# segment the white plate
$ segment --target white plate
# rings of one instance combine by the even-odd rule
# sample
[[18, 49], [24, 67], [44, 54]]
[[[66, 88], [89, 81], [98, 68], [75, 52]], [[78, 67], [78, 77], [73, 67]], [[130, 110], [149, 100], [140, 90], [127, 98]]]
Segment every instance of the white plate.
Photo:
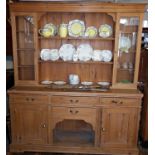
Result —
[[54, 82], [47, 80], [43, 80], [45, 81], [41, 81], [41, 84], [48, 85], [53, 83]]
[[65, 61], [69, 61], [73, 60], [73, 56], [76, 51], [75, 47], [71, 44], [63, 44], [59, 50], [59, 54], [60, 58], [64, 60]]
[[85, 37], [92, 38], [96, 37], [97, 35], [97, 29], [93, 26], [89, 26], [91, 27], [87, 27], [85, 34]]
[[106, 38], [112, 35], [112, 27], [110, 25], [104, 24], [103, 26], [102, 24], [99, 28], [99, 36], [105, 38]]
[[57, 49], [51, 49], [50, 52], [50, 60], [55, 61], [59, 59], [59, 50]]
[[57, 85], [65, 85], [67, 83], [64, 81], [54, 81], [53, 83]]
[[50, 60], [50, 49], [42, 49], [40, 55], [40, 56], [42, 60], [46, 61]]
[[130, 38], [125, 36], [121, 36], [119, 39], [119, 50], [122, 50], [120, 51], [128, 53], [129, 48], [131, 47], [131, 42]]
[[109, 86], [110, 84], [110, 82], [103, 82], [101, 81], [96, 83], [102, 86]]
[[88, 81], [84, 81], [80, 83], [83, 85], [88, 86], [94, 85], [93, 84], [93, 82]]
[[111, 61], [113, 56], [111, 51], [109, 50], [102, 50], [102, 55], [101, 53], [102, 57], [102, 60], [105, 62], [110, 62]]
[[85, 27], [85, 25], [83, 21], [79, 20], [75, 19], [77, 20], [73, 20], [69, 22], [68, 28], [69, 36], [75, 37], [79, 37], [84, 35]]
[[93, 47], [92, 49], [91, 45], [87, 44], [80, 44], [77, 48], [78, 57], [80, 61], [87, 61], [91, 60], [93, 53]]
[[102, 51], [100, 50], [94, 50], [93, 53], [92, 60], [95, 61], [102, 61]]

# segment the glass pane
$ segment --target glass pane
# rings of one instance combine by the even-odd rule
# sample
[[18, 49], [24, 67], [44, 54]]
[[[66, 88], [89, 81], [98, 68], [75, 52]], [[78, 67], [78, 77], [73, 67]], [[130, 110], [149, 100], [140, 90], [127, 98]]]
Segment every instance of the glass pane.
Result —
[[18, 63], [17, 61], [18, 67], [18, 79], [21, 80], [33, 80], [35, 79], [34, 74], [34, 32], [33, 34], [34, 28], [33, 17], [31, 16], [17, 16], [16, 19], [16, 27], [17, 45], [17, 57]]
[[34, 26], [33, 21], [33, 17], [29, 16], [18, 16], [17, 18], [16, 16], [16, 21], [17, 37], [17, 47], [18, 49], [23, 48], [34, 48], [34, 41], [33, 30]]
[[137, 36], [138, 30], [139, 18], [137, 17], [122, 17], [120, 20], [120, 25], [119, 42], [118, 58], [117, 71], [117, 82], [124, 83], [133, 83], [134, 79], [135, 58], [136, 54], [136, 50]]

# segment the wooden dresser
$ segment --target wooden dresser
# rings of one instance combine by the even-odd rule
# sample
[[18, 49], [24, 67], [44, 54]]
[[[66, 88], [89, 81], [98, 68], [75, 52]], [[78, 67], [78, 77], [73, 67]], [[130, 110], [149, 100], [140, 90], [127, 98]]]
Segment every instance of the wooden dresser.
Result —
[[[49, 2], [45, 3], [37, 2], [20, 2], [10, 4], [11, 21], [12, 27], [15, 86], [8, 91], [10, 109], [12, 142], [9, 149], [13, 152], [23, 152], [27, 151], [34, 152], [51, 152], [74, 153], [101, 154], [123, 154], [138, 155], [137, 143], [140, 117], [142, 95], [137, 89], [137, 85], [140, 55], [141, 38], [143, 14], [145, 6], [144, 4], [119, 4], [95, 2]], [[87, 61], [65, 61], [61, 59], [55, 61], [49, 60], [45, 61], [40, 58], [41, 49], [58, 49], [64, 44], [71, 44], [76, 47], [84, 43], [91, 45], [94, 50], [110, 50], [112, 54], [112, 61], [95, 61], [91, 60]], [[58, 27], [63, 23], [67, 24], [71, 21], [76, 19], [84, 21], [86, 27], [94, 26], [99, 30], [101, 25], [111, 28], [112, 32], [109, 29], [104, 31], [112, 34], [108, 37], [101, 37], [98, 35], [92, 38], [82, 36], [78, 37], [73, 37], [68, 35], [64, 38], [60, 38], [59, 34], [46, 38], [42, 36], [37, 32], [47, 24], [51, 23]], [[69, 84], [68, 77], [71, 73], [79, 76], [80, 82], [85, 81], [93, 82], [93, 86], [81, 87], [81, 83], [75, 87]], [[58, 86], [54, 84], [46, 85], [41, 84], [43, 80], [54, 81], [63, 81], [68, 82], [64, 85]], [[110, 82], [109, 90], [99, 86], [98, 82]]]

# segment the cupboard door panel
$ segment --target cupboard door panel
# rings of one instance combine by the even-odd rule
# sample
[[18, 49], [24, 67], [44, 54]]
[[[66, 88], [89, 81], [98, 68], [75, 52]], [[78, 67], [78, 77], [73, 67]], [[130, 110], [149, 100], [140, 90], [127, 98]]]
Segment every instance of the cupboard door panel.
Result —
[[39, 105], [36, 108], [36, 104], [35, 106], [30, 104], [30, 105], [12, 104], [11, 107], [11, 113], [12, 119], [11, 119], [13, 138], [13, 143], [34, 144], [42, 144], [47, 143], [47, 106]]
[[137, 110], [133, 108], [109, 108], [105, 109], [102, 109], [102, 119], [101, 138], [101, 146], [107, 145], [112, 146], [116, 146], [121, 147], [127, 146], [136, 145], [137, 139], [137, 127], [138, 121]]

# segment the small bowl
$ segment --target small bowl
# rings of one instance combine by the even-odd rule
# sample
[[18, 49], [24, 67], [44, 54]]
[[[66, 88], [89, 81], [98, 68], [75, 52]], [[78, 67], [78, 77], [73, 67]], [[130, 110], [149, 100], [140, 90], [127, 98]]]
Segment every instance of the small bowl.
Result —
[[97, 83], [97, 84], [105, 88], [109, 88], [110, 84], [110, 82], [100, 81], [98, 82]]

